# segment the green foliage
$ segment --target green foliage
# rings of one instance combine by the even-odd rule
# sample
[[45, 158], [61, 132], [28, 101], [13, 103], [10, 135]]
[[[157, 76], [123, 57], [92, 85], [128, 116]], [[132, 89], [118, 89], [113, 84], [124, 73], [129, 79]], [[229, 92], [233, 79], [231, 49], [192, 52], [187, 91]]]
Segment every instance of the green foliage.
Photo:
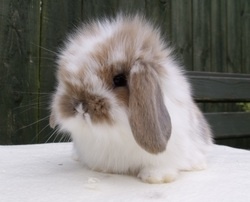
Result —
[[238, 103], [237, 105], [241, 107], [243, 111], [248, 112], [250, 112], [250, 103]]

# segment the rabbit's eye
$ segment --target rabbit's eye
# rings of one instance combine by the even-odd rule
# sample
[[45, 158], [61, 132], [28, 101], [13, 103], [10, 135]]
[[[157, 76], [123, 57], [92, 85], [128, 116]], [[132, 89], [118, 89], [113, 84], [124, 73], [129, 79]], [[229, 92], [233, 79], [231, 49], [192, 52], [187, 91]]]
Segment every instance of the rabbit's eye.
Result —
[[115, 87], [122, 87], [127, 85], [127, 80], [125, 74], [119, 74], [113, 77], [113, 83]]

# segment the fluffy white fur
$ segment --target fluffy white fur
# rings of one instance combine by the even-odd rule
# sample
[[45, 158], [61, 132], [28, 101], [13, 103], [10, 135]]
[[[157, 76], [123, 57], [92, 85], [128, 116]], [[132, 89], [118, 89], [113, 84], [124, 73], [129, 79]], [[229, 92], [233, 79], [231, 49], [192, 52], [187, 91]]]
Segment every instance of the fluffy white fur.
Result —
[[[101, 95], [107, 98], [111, 103], [111, 113], [115, 120], [115, 125], [101, 124], [93, 124], [89, 116], [86, 116], [84, 120], [80, 113], [84, 112], [79, 108], [79, 113], [76, 117], [66, 118], [62, 118], [58, 106], [58, 95], [63, 94], [65, 88], [63, 83], [59, 80], [58, 86], [52, 102], [52, 110], [54, 114], [55, 121], [59, 126], [62, 131], [70, 132], [76, 151], [81, 162], [91, 169], [104, 172], [119, 173], [136, 173], [143, 181], [151, 183], [160, 183], [173, 181], [178, 175], [179, 171], [188, 170], [198, 170], [206, 168], [206, 162], [205, 153], [211, 143], [211, 139], [207, 139], [201, 135], [203, 129], [199, 118], [201, 115], [192, 99], [190, 86], [181, 69], [174, 61], [171, 56], [168, 56], [159, 63], [167, 69], [167, 75], [161, 78], [161, 86], [164, 97], [165, 104], [170, 114], [172, 125], [172, 133], [165, 151], [156, 155], [148, 153], [137, 144], [131, 131], [126, 108], [119, 105], [114, 96], [105, 88], [100, 79], [95, 76], [95, 70], [98, 69], [98, 63], [88, 58], [88, 54], [96, 50], [98, 43], [104, 41], [123, 25], [122, 17], [119, 17], [114, 23], [107, 20], [98, 24], [99, 33], [98, 36], [86, 33], [81, 29], [74, 35], [70, 37], [66, 47], [59, 56], [59, 68], [65, 68], [72, 73], [69, 81], [78, 85], [85, 85], [81, 82], [86, 82], [93, 87], [94, 94]], [[92, 67], [88, 69], [88, 79], [84, 81], [79, 81], [77, 74], [81, 69], [83, 63]], [[111, 63], [116, 60], [122, 60], [123, 56], [122, 47], [121, 50], [115, 50], [114, 57], [109, 59]], [[151, 57], [149, 55], [144, 57]], [[210, 133], [209, 128], [207, 132]]]

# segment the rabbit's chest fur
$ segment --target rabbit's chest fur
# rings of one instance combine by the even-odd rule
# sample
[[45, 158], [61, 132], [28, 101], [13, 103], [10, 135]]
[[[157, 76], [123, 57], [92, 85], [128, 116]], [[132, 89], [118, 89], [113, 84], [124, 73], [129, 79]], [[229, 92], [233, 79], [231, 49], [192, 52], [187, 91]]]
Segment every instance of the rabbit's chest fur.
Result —
[[[80, 117], [71, 120], [64, 124], [71, 132], [71, 136], [73, 140], [76, 153], [81, 163], [93, 170], [110, 173], [119, 173], [126, 174], [130, 173], [137, 174], [142, 168], [154, 166], [164, 168], [170, 168], [176, 170], [186, 170], [201, 169], [205, 167], [205, 151], [208, 145], [198, 135], [199, 131], [192, 131], [193, 126], [188, 124], [183, 123], [183, 121], [189, 122], [189, 119], [194, 119], [188, 109], [182, 107], [186, 105], [180, 105], [178, 109], [174, 109], [172, 101], [166, 98], [166, 102], [169, 106], [170, 112], [173, 122], [173, 128], [171, 137], [168, 143], [166, 151], [156, 155], [148, 153], [139, 146], [134, 139], [127, 119], [119, 120], [123, 123], [117, 123], [112, 126], [108, 125], [91, 125], [78, 124], [82, 121]], [[198, 137], [194, 138], [196, 132]], [[181, 125], [183, 127], [177, 127]]]

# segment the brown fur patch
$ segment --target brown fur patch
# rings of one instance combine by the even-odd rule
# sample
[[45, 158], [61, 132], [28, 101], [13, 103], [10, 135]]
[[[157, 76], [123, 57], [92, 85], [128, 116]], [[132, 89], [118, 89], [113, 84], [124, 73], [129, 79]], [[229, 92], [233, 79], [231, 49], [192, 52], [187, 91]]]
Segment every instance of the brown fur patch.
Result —
[[91, 120], [95, 123], [99, 123], [103, 122], [112, 123], [113, 121], [110, 115], [110, 104], [109, 104], [107, 99], [97, 95], [93, 95], [92, 93], [88, 92], [82, 88], [78, 86], [75, 86], [67, 81], [66, 86], [67, 89], [65, 94], [61, 96], [59, 104], [60, 111], [63, 117], [69, 118], [70, 117], [75, 116], [78, 112], [76, 111], [76, 107], [81, 103], [84, 109], [90, 116]]
[[115, 94], [117, 98], [120, 102], [122, 104], [127, 107], [129, 106], [129, 91], [128, 87], [122, 87], [114, 89]]
[[126, 72], [128, 68], [126, 63], [116, 63], [116, 64], [109, 65], [111, 66], [101, 68], [97, 73], [98, 77], [102, 80], [109, 89], [113, 91], [116, 97], [119, 102], [127, 107], [128, 107], [128, 103], [129, 93], [128, 86], [120, 87], [115, 88], [113, 81], [114, 76], [115, 76], [122, 73], [123, 74], [124, 74], [126, 78], [127, 78], [129, 74], [130, 73]]

